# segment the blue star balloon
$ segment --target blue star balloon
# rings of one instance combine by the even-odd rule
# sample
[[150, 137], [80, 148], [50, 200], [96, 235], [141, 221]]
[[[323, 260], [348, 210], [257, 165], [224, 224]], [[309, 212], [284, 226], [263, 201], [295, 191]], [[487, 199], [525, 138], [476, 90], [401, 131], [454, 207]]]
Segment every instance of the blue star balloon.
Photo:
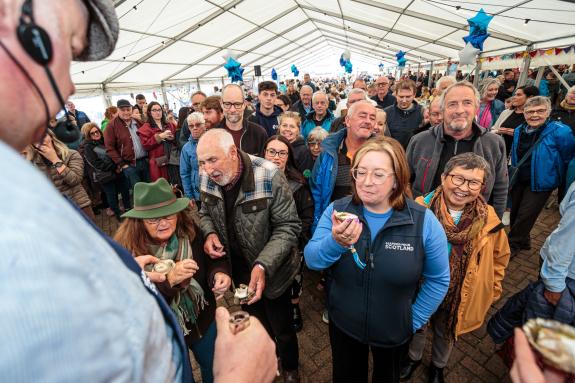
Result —
[[276, 68], [272, 68], [271, 75], [272, 80], [277, 81], [278, 77], [277, 73], [275, 69]]
[[352, 71], [353, 67], [351, 61], [346, 61], [344, 66], [345, 68], [345, 72], [348, 73], [352, 73]]
[[299, 75], [299, 71], [295, 65], [293, 63], [291, 66], [291, 71], [294, 75], [294, 77], [297, 77]]
[[381, 62], [378, 66], [380, 70], [383, 70], [384, 66], [383, 62], [382, 64]]
[[467, 20], [469, 25], [469, 34], [462, 39], [467, 43], [470, 43], [473, 47], [482, 51], [484, 41], [489, 37], [489, 33], [487, 32], [488, 26], [493, 17], [486, 14], [482, 7], [480, 10], [474, 17]]
[[405, 56], [405, 51], [404, 53], [401, 49], [396, 55], [397, 62], [399, 67], [404, 67], [407, 60], [404, 56]]
[[491, 35], [488, 33], [483, 33], [485, 34], [470, 35], [463, 37], [463, 39], [466, 43], [470, 43], [473, 47], [480, 50], [481, 51], [483, 51], [483, 45], [484, 41]]
[[341, 67], [345, 66], [346, 60], [344, 59], [343, 54], [340, 57], [339, 62], [340, 66], [343, 66]]
[[232, 57], [229, 57], [225, 65], [224, 64], [224, 68], [226, 68], [228, 72], [228, 76], [230, 77], [232, 82], [241, 81], [243, 81], [243, 76], [244, 68], [241, 68], [241, 64]]

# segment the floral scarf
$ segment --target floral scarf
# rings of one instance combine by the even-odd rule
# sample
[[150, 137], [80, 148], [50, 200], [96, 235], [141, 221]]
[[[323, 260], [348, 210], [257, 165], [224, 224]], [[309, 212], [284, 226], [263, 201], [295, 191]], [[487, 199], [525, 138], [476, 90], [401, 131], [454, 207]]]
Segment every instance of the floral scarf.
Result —
[[[208, 303], [205, 298], [203, 289], [195, 279], [191, 278], [188, 286], [178, 292], [172, 301], [170, 306], [177, 318], [180, 325], [186, 336], [190, 331], [188, 324], [195, 324], [200, 313]], [[161, 260], [169, 259], [177, 262], [186, 259], [193, 259], [193, 254], [189, 239], [185, 236], [179, 240], [175, 232], [165, 245], [150, 244], [148, 246], [152, 254]]]
[[428, 207], [432, 210], [444, 229], [449, 243], [450, 284], [444, 300], [440, 306], [441, 309], [449, 312], [448, 321], [446, 325], [447, 334], [454, 337], [457, 320], [457, 314], [461, 298], [461, 291], [473, 249], [473, 240], [481, 231], [487, 221], [487, 204], [481, 195], [471, 203], [467, 204], [464, 209], [457, 226], [454, 222], [445, 203], [442, 187], [440, 185], [435, 191]]

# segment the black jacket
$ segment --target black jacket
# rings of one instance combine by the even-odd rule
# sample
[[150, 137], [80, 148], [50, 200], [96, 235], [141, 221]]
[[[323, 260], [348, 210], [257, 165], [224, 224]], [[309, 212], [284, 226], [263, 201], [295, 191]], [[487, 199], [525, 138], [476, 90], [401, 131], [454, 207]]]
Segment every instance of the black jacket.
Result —
[[568, 278], [566, 280], [566, 288], [563, 292], [557, 306], [550, 304], [543, 295], [545, 287], [542, 281], [533, 282], [524, 289], [510, 298], [500, 310], [495, 313], [489, 321], [487, 327], [487, 331], [495, 343], [502, 343], [512, 336], [515, 327], [520, 327], [530, 319], [535, 318], [552, 319], [572, 326], [575, 325], [575, 280]]
[[103, 139], [99, 141], [87, 140], [83, 141], [83, 153], [84, 159], [87, 165], [87, 168], [91, 169], [95, 168], [101, 171], [113, 171], [116, 169], [116, 165], [112, 160], [107, 154]]
[[[295, 103], [294, 103], [290, 109], [290, 111], [298, 112], [303, 124], [303, 120], [304, 122], [306, 118], [308, 113], [305, 109], [301, 101], [302, 100], [300, 100]], [[313, 108], [311, 108], [310, 111], [313, 111]]]
[[565, 109], [561, 107], [557, 107], [557, 108], [553, 110], [550, 116], [550, 120], [559, 121], [571, 127], [571, 129], [575, 135], [575, 110], [571, 110]]
[[385, 108], [394, 104], [395, 104], [396, 100], [395, 95], [394, 97], [392, 93], [388, 93], [384, 98], [383, 101], [379, 99], [378, 95], [373, 96], [371, 99], [377, 103], [377, 107], [381, 109], [385, 109]]
[[291, 143], [296, 167], [299, 172], [307, 179], [311, 176], [311, 171], [313, 170], [314, 162], [313, 158], [309, 149], [305, 143], [304, 139], [300, 135], [295, 141]]
[[314, 209], [313, 200], [308, 185], [294, 180], [288, 180], [290, 188], [293, 192], [293, 196], [296, 206], [297, 212], [302, 224], [301, 229], [301, 233], [298, 239], [298, 247], [301, 252], [307, 243], [311, 238], [311, 227], [313, 223]]
[[423, 119], [423, 115], [421, 107], [417, 102], [413, 101], [411, 110], [403, 110], [398, 107], [397, 103], [384, 109], [387, 116], [387, 124], [391, 137], [395, 139], [401, 143], [404, 149], [406, 148], [415, 131], [422, 125]]
[[[244, 132], [241, 137], [240, 144], [240, 150], [251, 155], [260, 156], [268, 136], [264, 128], [244, 118], [243, 121], [243, 125], [242, 129]], [[221, 123], [215, 127], [225, 129], [226, 125], [226, 120], [224, 119]]]

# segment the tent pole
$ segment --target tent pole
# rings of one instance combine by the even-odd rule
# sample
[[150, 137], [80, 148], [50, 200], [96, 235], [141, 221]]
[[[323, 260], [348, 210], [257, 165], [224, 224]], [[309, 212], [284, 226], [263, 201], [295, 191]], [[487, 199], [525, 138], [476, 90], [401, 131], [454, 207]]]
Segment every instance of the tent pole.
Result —
[[518, 87], [525, 85], [526, 82], [531, 61], [531, 57], [529, 53], [532, 49], [532, 45], [527, 46], [527, 54], [524, 58], [522, 65], [522, 70], [520, 74], [520, 76], [518, 80]]
[[201, 91], [201, 88], [199, 78], [196, 78], [197, 91]]
[[432, 76], [433, 76], [434, 65], [434, 61], [432, 61], [431, 60], [430, 65], [428, 80], [428, 88], [431, 90], [433, 84], [433, 80]]
[[544, 72], [545, 68], [545, 66], [540, 66], [538, 70], [538, 71], [535, 82], [535, 86], [539, 88]]
[[111, 98], [107, 90], [107, 88], [105, 84], [101, 84], [102, 90], [102, 94], [103, 100], [107, 107], [111, 106], [113, 105], [111, 99]]
[[169, 108], [169, 107], [167, 95], [164, 83], [164, 81], [161, 82], [161, 87], [164, 103], [166, 105], [168, 105], [168, 110]]

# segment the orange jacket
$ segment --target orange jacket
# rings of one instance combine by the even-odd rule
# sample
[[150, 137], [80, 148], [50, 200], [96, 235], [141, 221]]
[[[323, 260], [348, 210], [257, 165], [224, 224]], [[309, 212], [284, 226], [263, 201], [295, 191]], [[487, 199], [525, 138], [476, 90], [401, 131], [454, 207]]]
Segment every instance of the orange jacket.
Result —
[[[501, 297], [504, 273], [510, 258], [510, 250], [506, 233], [496, 213], [492, 206], [488, 206], [488, 215], [486, 224], [478, 236], [474, 239], [473, 250], [461, 291], [461, 300], [457, 314], [456, 337], [479, 328], [482, 324], [491, 305]], [[423, 196], [416, 199], [419, 204], [426, 206]]]

